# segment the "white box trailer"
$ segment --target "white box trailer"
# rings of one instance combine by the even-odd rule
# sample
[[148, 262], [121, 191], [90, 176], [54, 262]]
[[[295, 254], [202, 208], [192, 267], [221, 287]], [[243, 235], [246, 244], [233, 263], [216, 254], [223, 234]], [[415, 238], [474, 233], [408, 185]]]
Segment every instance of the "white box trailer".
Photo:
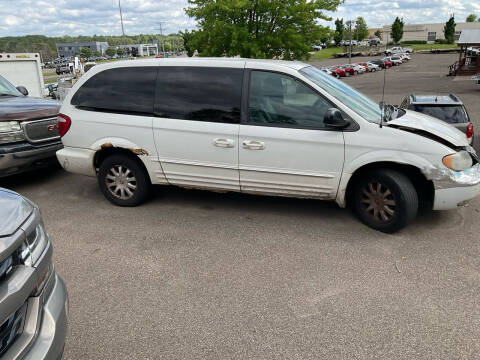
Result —
[[0, 53], [0, 75], [2, 76], [15, 86], [23, 86], [28, 90], [29, 96], [42, 98], [44, 95], [44, 89], [43, 72], [42, 74], [40, 55], [37, 53]]

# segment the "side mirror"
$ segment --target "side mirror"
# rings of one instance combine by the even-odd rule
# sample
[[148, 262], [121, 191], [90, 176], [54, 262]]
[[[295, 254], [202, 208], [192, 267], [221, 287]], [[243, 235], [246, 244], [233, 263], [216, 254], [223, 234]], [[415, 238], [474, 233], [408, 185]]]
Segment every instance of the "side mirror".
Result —
[[334, 108], [329, 108], [331, 109], [328, 109], [324, 116], [324, 123], [326, 127], [337, 129], [341, 129], [345, 128], [350, 125], [350, 121], [344, 119], [341, 113], [338, 109]]
[[29, 95], [28, 94], [28, 90], [23, 86], [17, 86], [17, 88], [16, 86], [17, 90], [25, 96]]

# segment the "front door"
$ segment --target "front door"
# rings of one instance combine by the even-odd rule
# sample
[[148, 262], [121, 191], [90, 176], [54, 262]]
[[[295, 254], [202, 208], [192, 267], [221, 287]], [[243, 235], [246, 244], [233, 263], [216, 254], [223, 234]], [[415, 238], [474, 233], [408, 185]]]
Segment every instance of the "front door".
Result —
[[154, 138], [161, 166], [169, 183], [186, 187], [223, 189], [224, 190], [240, 190], [238, 164], [238, 137], [240, 118], [241, 93], [244, 69], [242, 63], [240, 68], [185, 67], [160, 66], [157, 81], [156, 99], [153, 123]]
[[326, 199], [335, 199], [344, 162], [344, 140], [342, 132], [326, 129], [323, 123], [323, 118], [326, 111], [334, 106], [314, 90], [299, 80], [289, 75], [274, 72], [251, 70], [250, 75], [248, 110], [246, 121], [240, 125], [239, 144], [239, 165], [241, 191], [246, 192]]

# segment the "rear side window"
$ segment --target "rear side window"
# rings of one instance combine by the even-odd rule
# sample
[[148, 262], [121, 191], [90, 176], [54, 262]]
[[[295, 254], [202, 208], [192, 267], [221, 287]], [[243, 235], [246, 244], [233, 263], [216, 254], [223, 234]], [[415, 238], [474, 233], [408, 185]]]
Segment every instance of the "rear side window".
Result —
[[243, 69], [227, 68], [192, 67], [159, 67], [156, 93], [155, 110], [155, 115], [159, 117], [187, 120], [228, 123], [240, 123], [240, 116], [241, 98], [243, 75]]
[[100, 72], [85, 82], [72, 98], [71, 103], [72, 105], [99, 110], [130, 113], [147, 114], [151, 115], [153, 111], [154, 96], [157, 67], [124, 67], [110, 69]]
[[436, 105], [437, 106], [427, 105], [411, 105], [409, 109], [419, 112], [439, 119], [451, 124], [460, 123], [465, 123], [469, 121], [467, 114], [463, 106], [459, 105], [446, 105], [442, 106]]

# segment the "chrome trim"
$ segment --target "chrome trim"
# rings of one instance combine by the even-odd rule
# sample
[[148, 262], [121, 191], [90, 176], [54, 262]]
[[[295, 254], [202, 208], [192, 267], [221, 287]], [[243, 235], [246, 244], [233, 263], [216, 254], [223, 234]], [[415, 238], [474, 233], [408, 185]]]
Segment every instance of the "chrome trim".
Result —
[[47, 118], [36, 120], [23, 122], [21, 123], [25, 138], [28, 142], [33, 143], [39, 143], [53, 140], [60, 139], [60, 135], [52, 137], [36, 140], [32, 139], [28, 136], [28, 132], [26, 128], [29, 124], [42, 122], [47, 121], [55, 120], [58, 118], [56, 117], [49, 117], [51, 118]]

